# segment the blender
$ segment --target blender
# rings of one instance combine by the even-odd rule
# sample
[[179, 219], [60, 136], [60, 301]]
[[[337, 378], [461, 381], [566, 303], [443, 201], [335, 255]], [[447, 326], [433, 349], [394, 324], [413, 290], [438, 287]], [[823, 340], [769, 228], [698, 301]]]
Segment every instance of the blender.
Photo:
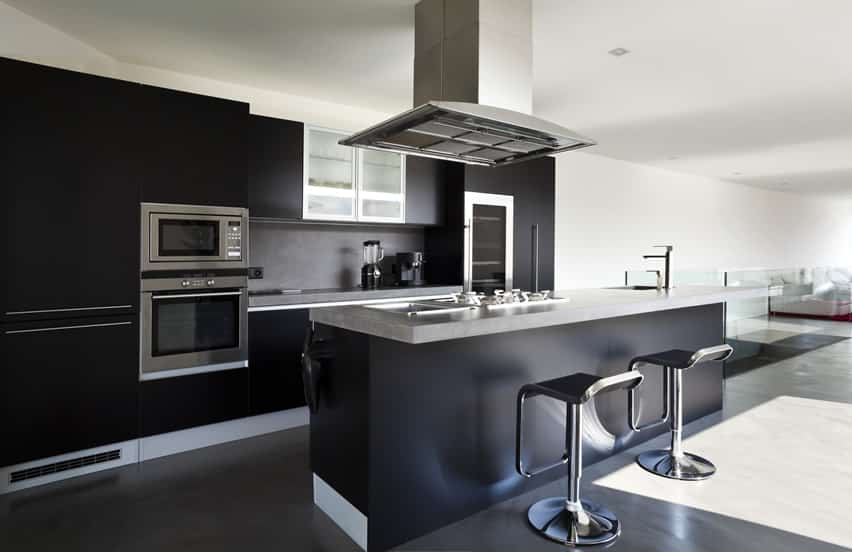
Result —
[[368, 240], [363, 243], [363, 265], [361, 271], [361, 287], [365, 289], [374, 289], [381, 286], [382, 271], [381, 273], [380, 263], [384, 257], [384, 252], [379, 240]]

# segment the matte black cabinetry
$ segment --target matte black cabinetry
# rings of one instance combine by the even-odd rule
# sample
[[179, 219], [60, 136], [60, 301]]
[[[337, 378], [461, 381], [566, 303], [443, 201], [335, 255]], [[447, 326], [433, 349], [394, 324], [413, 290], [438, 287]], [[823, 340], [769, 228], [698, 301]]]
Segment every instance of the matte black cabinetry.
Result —
[[405, 207], [406, 215], [405, 220], [407, 224], [430, 225], [444, 225], [446, 220], [446, 175], [448, 162], [427, 158], [408, 156], [406, 160], [406, 198]]
[[[0, 301], [1, 320], [17, 317], [19, 312], [50, 310], [27, 317], [87, 316], [95, 314], [132, 312], [138, 303], [139, 239], [136, 141], [130, 132], [136, 116], [132, 102], [140, 85], [0, 58], [0, 74], [3, 78], [0, 135], [0, 178], [3, 190], [3, 223], [5, 227], [0, 253], [5, 263]], [[128, 307], [99, 310], [91, 307]]]
[[553, 289], [554, 281], [555, 224], [555, 158], [546, 157], [503, 167], [491, 168], [472, 165], [465, 166], [464, 191], [514, 195], [514, 258], [513, 277], [514, 287], [528, 290], [532, 288], [532, 225], [539, 224], [539, 237], [540, 289]]
[[252, 217], [283, 219], [302, 219], [304, 157], [304, 124], [298, 122], [254, 115], [250, 115], [248, 123], [248, 173], [249, 209]]
[[149, 202], [213, 205], [244, 207], [248, 206], [247, 172], [248, 104], [227, 100], [150, 86], [139, 86], [131, 108], [139, 118], [133, 132], [139, 143], [138, 156], [145, 161], [139, 169], [142, 201]]
[[533, 257], [532, 250], [532, 227], [539, 224], [539, 289], [552, 289], [554, 284], [555, 204], [555, 159], [548, 157], [496, 168], [451, 163], [446, 170], [446, 224], [441, 227], [427, 228], [425, 232], [425, 251], [429, 264], [429, 278], [435, 283], [460, 284], [462, 280], [464, 237], [464, 191], [511, 195], [514, 199], [514, 242], [513, 277], [514, 287], [528, 290], [532, 288]]
[[256, 312], [249, 314], [249, 363], [250, 385], [250, 411], [252, 415], [305, 406], [305, 402], [301, 374], [301, 354], [306, 330], [309, 322], [309, 309]]
[[8, 465], [132, 439], [137, 436], [138, 328], [135, 317], [111, 317], [107, 318], [91, 318], [81, 321], [44, 322], [3, 326], [0, 332], [0, 441], [0, 465]]
[[241, 418], [248, 415], [248, 369], [244, 368], [140, 382], [140, 402], [141, 436], [148, 436]]

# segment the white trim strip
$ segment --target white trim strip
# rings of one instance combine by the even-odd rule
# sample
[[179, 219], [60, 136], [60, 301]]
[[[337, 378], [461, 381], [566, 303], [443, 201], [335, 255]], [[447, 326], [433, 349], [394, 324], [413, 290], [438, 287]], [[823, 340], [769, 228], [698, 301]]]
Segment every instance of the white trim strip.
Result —
[[[75, 477], [196, 449], [307, 425], [309, 421], [309, 413], [307, 407], [293, 409], [245, 418], [122, 442], [31, 461], [11, 466], [0, 467], [0, 495]], [[13, 484], [9, 483], [11, 473], [36, 467], [117, 449], [121, 449], [121, 458], [115, 461], [105, 462], [19, 482]]]
[[325, 513], [360, 547], [366, 551], [368, 542], [368, 518], [327, 483], [314, 473], [313, 475], [314, 503]]
[[234, 362], [214, 364], [187, 368], [140, 373], [140, 381], [146, 381], [169, 378], [191, 375], [242, 368], [248, 367], [248, 361], [238, 361]]
[[[137, 440], [123, 442], [74, 452], [17, 464], [12, 466], [0, 467], [0, 495], [83, 475], [126, 465], [138, 463], [139, 449]], [[94, 455], [116, 449], [121, 449], [121, 459], [72, 469], [40, 477], [25, 480], [10, 484], [11, 473], [45, 465], [51, 464], [85, 456]]]
[[140, 462], [224, 443], [307, 425], [310, 421], [307, 406], [288, 410], [244, 418], [162, 434], [139, 439], [139, 458]]
[[351, 306], [375, 304], [390, 303], [397, 303], [428, 300], [450, 298], [452, 294], [443, 294], [441, 295], [435, 295], [408, 297], [398, 297], [378, 299], [371, 299], [344, 301], [338, 301], [311, 303], [304, 303], [289, 305], [250, 306], [247, 312], [258, 312], [280, 310], [284, 310], [331, 307], [342, 306]]

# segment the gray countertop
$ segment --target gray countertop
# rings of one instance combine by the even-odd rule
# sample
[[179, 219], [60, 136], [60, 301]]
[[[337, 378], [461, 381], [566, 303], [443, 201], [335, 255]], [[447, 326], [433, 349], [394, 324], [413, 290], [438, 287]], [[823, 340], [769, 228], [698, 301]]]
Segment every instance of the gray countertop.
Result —
[[387, 287], [371, 290], [355, 288], [311, 289], [293, 291], [287, 290], [249, 290], [249, 312], [282, 309], [304, 308], [320, 305], [347, 304], [345, 305], [362, 304], [385, 300], [445, 296], [461, 291], [461, 286], [431, 285], [422, 286]]
[[458, 312], [411, 316], [374, 307], [346, 306], [310, 310], [310, 318], [315, 322], [367, 334], [412, 344], [416, 344], [574, 323], [673, 309], [764, 297], [768, 295], [767, 287], [681, 286], [667, 293], [655, 290], [595, 289], [569, 290], [558, 291], [555, 295], [561, 298], [569, 298], [568, 302], [528, 303], [512, 308], [492, 309], [487, 307]]

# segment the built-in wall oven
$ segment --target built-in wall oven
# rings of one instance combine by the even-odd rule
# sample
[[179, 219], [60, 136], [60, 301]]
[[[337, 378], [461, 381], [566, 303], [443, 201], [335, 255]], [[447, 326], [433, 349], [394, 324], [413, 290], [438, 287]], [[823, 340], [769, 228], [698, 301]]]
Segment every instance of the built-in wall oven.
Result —
[[247, 268], [248, 210], [243, 208], [143, 203], [141, 217], [142, 224], [141, 239], [141, 271], [165, 270], [230, 269]]
[[246, 367], [248, 363], [247, 319], [248, 296], [247, 287], [247, 210], [221, 207], [151, 204], [142, 204], [142, 268], [140, 290], [140, 379], [146, 380]]

